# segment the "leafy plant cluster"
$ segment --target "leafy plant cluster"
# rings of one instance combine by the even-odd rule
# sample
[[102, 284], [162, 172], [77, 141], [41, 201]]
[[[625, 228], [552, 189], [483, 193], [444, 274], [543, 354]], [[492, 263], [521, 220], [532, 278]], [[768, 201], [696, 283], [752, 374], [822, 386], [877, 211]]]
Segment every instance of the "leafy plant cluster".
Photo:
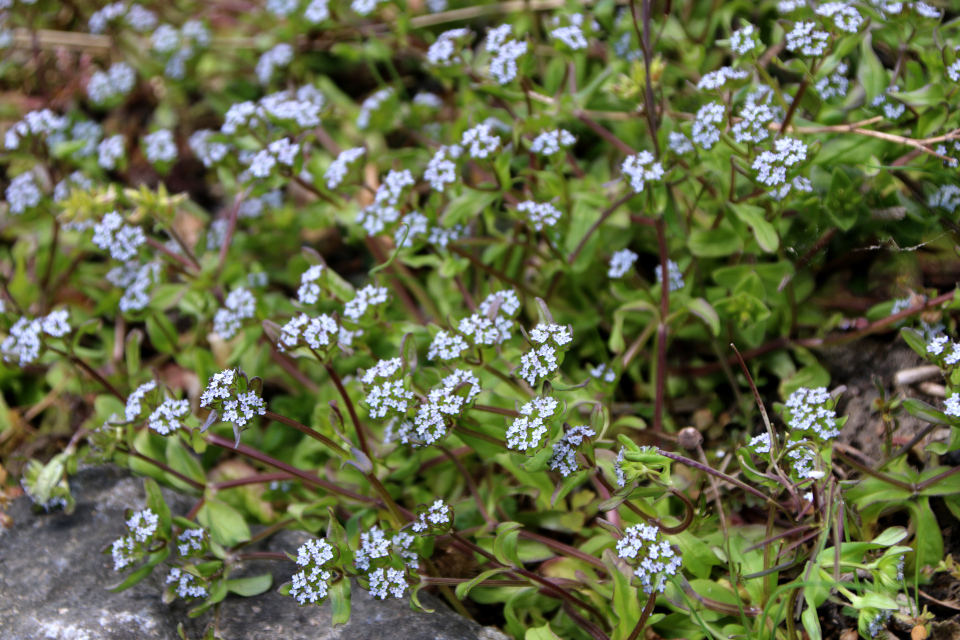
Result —
[[[112, 461], [146, 477], [147, 505], [126, 515], [127, 534], [107, 548], [124, 589], [162, 570], [165, 600], [190, 600], [192, 617], [213, 609], [230, 593], [252, 596], [271, 588], [271, 576], [235, 577], [246, 560], [288, 562], [290, 607], [331, 603], [335, 624], [349, 620], [351, 589], [420, 604], [425, 588], [468, 617], [495, 610], [495, 621], [516, 638], [824, 638], [840, 631], [821, 622], [825, 610], [866, 638], [909, 632], [921, 640], [935, 617], [918, 597], [935, 569], [951, 571], [933, 501], [960, 517], [959, 476], [940, 459], [960, 448], [960, 346], [951, 342], [954, 285], [926, 279], [919, 255], [955, 265], [960, 150], [957, 19], [946, 7], [924, 2], [668, 2], [655, 1], [461, 3], [454, 0], [268, 0], [256, 3], [116, 2], [100, 7], [50, 0], [7, 0], [0, 15], [5, 103], [0, 329], [1, 443], [8, 467], [20, 464], [13, 448], [34, 433], [67, 434], [67, 446], [24, 464], [21, 484], [40, 510], [73, 509], [68, 477], [83, 460]], [[880, 461], [837, 441], [845, 423], [816, 348], [895, 330], [944, 377], [944, 408], [882, 392], [875, 408], [885, 431]], [[286, 555], [248, 549], [284, 528], [315, 536]], [[160, 492], [161, 484], [197, 498], [189, 514], [173, 517]], [[907, 441], [897, 433], [905, 411], [931, 426]], [[878, 257], [852, 276], [842, 261], [868, 253]]]

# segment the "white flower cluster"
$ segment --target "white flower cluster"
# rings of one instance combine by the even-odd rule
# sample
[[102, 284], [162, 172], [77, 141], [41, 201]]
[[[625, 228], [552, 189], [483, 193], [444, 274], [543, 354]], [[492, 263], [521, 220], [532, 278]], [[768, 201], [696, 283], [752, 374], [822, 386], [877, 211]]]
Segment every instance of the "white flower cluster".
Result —
[[293, 143], [284, 137], [268, 144], [267, 148], [256, 152], [242, 151], [239, 157], [241, 163], [248, 164], [250, 175], [255, 178], [265, 178], [270, 176], [278, 164], [289, 167], [293, 166], [302, 146], [298, 143]]
[[476, 126], [468, 130], [463, 134], [460, 145], [468, 150], [468, 154], [471, 158], [478, 159], [487, 159], [500, 148], [501, 142], [499, 137], [493, 133], [490, 125], [484, 123]]
[[433, 360], [438, 359], [446, 361], [459, 358], [462, 352], [470, 347], [461, 335], [444, 330], [440, 330], [432, 341], [428, 353], [428, 360]]
[[552, 156], [564, 150], [568, 149], [576, 143], [576, 138], [568, 131], [564, 129], [559, 129], [544, 132], [538, 135], [533, 141], [530, 148], [532, 152], [540, 154], [544, 156]]
[[33, 173], [28, 171], [13, 178], [10, 183], [5, 192], [6, 199], [9, 206], [9, 212], [13, 215], [19, 215], [38, 206], [42, 199], [42, 192], [37, 184]]
[[496, 79], [502, 86], [516, 79], [518, 72], [517, 60], [528, 51], [528, 43], [514, 39], [511, 25], [505, 24], [490, 30], [486, 42], [486, 50], [495, 55], [490, 63], [490, 75]]
[[771, 449], [770, 433], [763, 433], [752, 438], [747, 446], [754, 449], [755, 453], [770, 453]]
[[123, 2], [114, 2], [92, 13], [87, 24], [91, 34], [99, 34], [104, 33], [110, 23], [117, 23], [121, 21], [136, 31], [143, 33], [152, 30], [157, 24], [157, 15], [138, 4], [127, 5]]
[[180, 555], [185, 557], [202, 553], [206, 544], [208, 537], [204, 529], [200, 528], [196, 529], [186, 529], [177, 536], [177, 548]]
[[93, 242], [98, 248], [109, 251], [112, 258], [121, 261], [127, 261], [135, 257], [140, 246], [146, 243], [146, 238], [141, 228], [124, 224], [124, 219], [116, 210], [105, 215], [99, 223], [94, 226]]
[[822, 100], [828, 100], [835, 97], [842, 97], [846, 95], [849, 89], [849, 80], [846, 76], [848, 69], [848, 65], [844, 62], [840, 62], [835, 68], [831, 74], [822, 78], [815, 84], [815, 88]]
[[213, 330], [224, 339], [228, 340], [236, 336], [242, 327], [243, 321], [254, 317], [256, 308], [256, 298], [248, 289], [241, 287], [231, 292], [225, 299], [225, 308], [218, 309], [213, 320]]
[[617, 542], [617, 552], [619, 557], [636, 566], [634, 573], [640, 581], [645, 593], [651, 595], [655, 592], [663, 593], [666, 585], [666, 575], [674, 576], [681, 567], [681, 558], [662, 536], [656, 527], [643, 524], [638, 524], [626, 530], [622, 539]]
[[554, 324], [550, 325], [539, 324], [530, 332], [530, 338], [535, 347], [521, 356], [520, 377], [528, 382], [532, 387], [537, 381], [548, 377], [560, 368], [557, 359], [557, 348], [564, 347], [572, 341], [572, 336], [569, 327]]
[[720, 129], [718, 125], [724, 120], [725, 109], [722, 103], [711, 103], [701, 107], [696, 114], [691, 134], [693, 142], [708, 150], [712, 148], [720, 139]]
[[786, 50], [793, 52], [798, 52], [803, 55], [808, 56], [820, 56], [824, 54], [826, 50], [829, 38], [829, 33], [815, 29], [816, 25], [814, 22], [797, 22], [794, 27], [787, 35]]
[[318, 302], [321, 290], [318, 282], [320, 279], [324, 268], [321, 263], [316, 265], [312, 265], [301, 275], [301, 284], [298, 290], [298, 299], [301, 304], [306, 305], [312, 305]]
[[199, 584], [196, 584], [197, 580], [195, 576], [178, 568], [172, 568], [166, 580], [166, 584], [176, 584], [175, 591], [178, 597], [185, 599], [205, 598], [209, 595], [205, 587]]
[[22, 140], [30, 136], [42, 139], [64, 132], [67, 128], [69, 123], [67, 118], [56, 114], [48, 109], [29, 111], [23, 119], [15, 123], [6, 131], [4, 139], [6, 149], [15, 150], [19, 148]]
[[668, 148], [676, 154], [681, 155], [692, 152], [694, 148], [693, 144], [687, 136], [681, 132], [676, 131], [668, 133]]
[[261, 85], [265, 85], [269, 84], [275, 70], [284, 68], [292, 62], [294, 57], [294, 49], [290, 44], [284, 43], [280, 43], [261, 55], [257, 63], [255, 71]]
[[113, 136], [106, 138], [99, 143], [97, 147], [98, 159], [98, 164], [107, 171], [117, 169], [117, 164], [125, 155], [125, 138], [121, 133]]
[[149, 427], [161, 435], [168, 435], [174, 432], [183, 426], [180, 419], [189, 413], [189, 403], [187, 400], [165, 399], [151, 414], [149, 418]]
[[816, 477], [813, 467], [816, 461], [815, 455], [807, 445], [809, 441], [805, 439], [801, 439], [796, 443], [796, 447], [787, 452], [787, 456], [792, 462], [793, 469], [799, 478], [804, 479], [812, 478]]
[[756, 28], [751, 24], [746, 24], [738, 30], [733, 33], [729, 42], [731, 50], [738, 55], [746, 55], [753, 51], [757, 50], [761, 45]]
[[643, 192], [646, 183], [661, 180], [664, 174], [661, 163], [655, 161], [654, 157], [649, 151], [642, 151], [637, 154], [627, 157], [621, 165], [621, 171], [628, 179], [632, 188], [637, 193]]
[[114, 561], [114, 570], [118, 571], [128, 566], [140, 558], [145, 553], [144, 548], [151, 541], [156, 532], [159, 521], [158, 516], [148, 508], [134, 513], [125, 523], [131, 535], [120, 538], [112, 544], [112, 557]]
[[960, 393], [953, 393], [950, 397], [946, 399], [944, 413], [949, 416], [960, 418]]
[[356, 126], [360, 129], [365, 129], [369, 126], [371, 117], [374, 112], [378, 111], [387, 100], [394, 95], [395, 91], [393, 88], [389, 87], [378, 91], [370, 96], [362, 103], [356, 122]]
[[224, 122], [219, 131], [226, 136], [241, 135], [249, 130], [265, 128], [269, 131], [273, 126], [271, 121], [282, 121], [287, 129], [306, 130], [317, 126], [321, 123], [320, 113], [325, 103], [323, 95], [312, 85], [304, 85], [295, 91], [282, 91], [267, 95], [256, 102], [248, 101], [232, 104], [224, 117]]
[[394, 358], [389, 360], [381, 360], [361, 376], [361, 380], [368, 389], [365, 401], [370, 410], [371, 417], [381, 419], [392, 413], [403, 415], [412, 407], [415, 395], [404, 387], [404, 381], [399, 376], [402, 370], [402, 362], [400, 358]]
[[441, 193], [444, 191], [446, 185], [456, 183], [458, 176], [457, 167], [454, 161], [462, 155], [462, 148], [459, 144], [441, 146], [435, 153], [429, 162], [423, 178], [428, 182], [433, 189]]
[[385, 0], [352, 0], [351, 5], [351, 9], [358, 14], [362, 16], [366, 16], [372, 13], [376, 9], [377, 5]]
[[815, 389], [801, 388], [793, 392], [789, 397], [785, 406], [790, 410], [791, 418], [789, 424], [790, 429], [802, 431], [812, 431], [823, 440], [827, 440], [837, 437], [840, 433], [836, 423], [836, 412], [826, 406], [831, 397], [825, 387]]
[[407, 583], [403, 571], [387, 567], [388, 568], [378, 568], [370, 573], [368, 577], [369, 582], [370, 592], [373, 596], [382, 600], [387, 598], [388, 595], [392, 595], [398, 599], [402, 598], [407, 587]]
[[813, 187], [811, 182], [808, 178], [801, 176], [795, 176], [790, 182], [786, 182], [770, 191], [770, 195], [777, 201], [783, 200], [793, 189], [799, 192], [813, 192]]
[[328, 189], [333, 190], [340, 186], [352, 166], [361, 158], [365, 155], [366, 151], [365, 147], [357, 147], [345, 150], [338, 154], [337, 158], [329, 165], [324, 175]]
[[51, 312], [46, 316], [30, 319], [25, 316], [21, 317], [11, 328], [8, 335], [0, 344], [0, 350], [4, 362], [11, 362], [17, 358], [21, 367], [36, 361], [40, 355], [42, 345], [40, 337], [44, 334], [58, 338], [62, 337], [69, 333], [71, 329], [69, 325], [69, 310], [64, 309]]
[[871, 102], [871, 106], [875, 108], [882, 108], [885, 117], [891, 120], [896, 120], [904, 114], [906, 108], [903, 103], [891, 100], [887, 94], [891, 92], [899, 92], [899, 86], [887, 87], [884, 92], [874, 98]]
[[166, 60], [164, 72], [167, 77], [174, 80], [183, 80], [186, 76], [186, 63], [197, 56], [203, 50], [210, 46], [211, 40], [211, 33], [204, 24], [198, 20], [188, 20], [180, 28], [167, 24], [160, 25], [151, 36], [151, 49], [159, 57]]
[[581, 467], [576, 457], [577, 449], [582, 443], [585, 437], [593, 438], [597, 435], [592, 428], [585, 426], [577, 426], [567, 430], [562, 439], [553, 445], [553, 454], [549, 463], [549, 468], [554, 471], [558, 471], [565, 478], [575, 472]]
[[92, 74], [87, 85], [87, 95], [94, 104], [101, 105], [111, 100], [125, 96], [131, 92], [136, 82], [136, 73], [130, 65], [124, 62], [113, 63], [107, 72], [97, 70]]
[[614, 464], [614, 469], [618, 487], [622, 489], [626, 486], [626, 477], [623, 468], [623, 463], [625, 460], [625, 448], [621, 446], [616, 460]]
[[556, 207], [549, 203], [537, 203], [533, 201], [525, 201], [517, 204], [517, 210], [526, 214], [532, 228], [537, 231], [542, 231], [544, 227], [553, 227], [559, 220], [561, 216], [560, 212]]
[[177, 148], [172, 131], [165, 129], [161, 129], [143, 137], [143, 142], [144, 154], [148, 161], [152, 164], [173, 162], [177, 157]]
[[391, 542], [386, 536], [385, 532], [377, 526], [373, 526], [369, 531], [361, 533], [360, 540], [360, 548], [355, 552], [354, 557], [355, 565], [358, 570], [368, 571], [370, 567], [370, 561], [389, 557]]
[[828, 2], [822, 4], [816, 9], [815, 13], [820, 16], [827, 17], [832, 17], [836, 28], [847, 33], [856, 33], [859, 29], [864, 19], [854, 7], [841, 2]]
[[64, 179], [57, 183], [54, 189], [54, 201], [59, 202], [66, 199], [72, 191], [87, 191], [93, 188], [93, 181], [79, 171], [74, 171]]
[[309, 540], [298, 549], [298, 555], [296, 562], [302, 569], [292, 576], [292, 585], [289, 593], [301, 606], [308, 603], [322, 603], [328, 594], [328, 585], [333, 575], [327, 566], [335, 560], [333, 547], [324, 540]]
[[373, 203], [362, 209], [357, 215], [356, 222], [364, 228], [369, 236], [374, 236], [384, 231], [387, 226], [399, 220], [400, 213], [398, 208], [401, 204], [403, 197], [416, 182], [410, 170], [397, 171], [391, 170], [377, 189]]
[[932, 208], [942, 208], [954, 213], [960, 204], [960, 187], [951, 184], [947, 184], [939, 187], [928, 199], [928, 205]]
[[456, 29], [448, 30], [440, 34], [437, 39], [428, 49], [426, 56], [428, 63], [438, 67], [448, 67], [461, 64], [463, 60], [461, 54], [464, 47], [468, 45], [474, 33], [468, 28], [458, 28]]
[[152, 380], [139, 386], [128, 396], [125, 408], [125, 418], [127, 422], [135, 422], [143, 412], [141, 404], [147, 393], [154, 391], [157, 387], [156, 381]]
[[697, 89], [714, 90], [718, 90], [724, 86], [728, 81], [741, 80], [747, 78], [749, 74], [745, 71], [726, 66], [712, 72], [705, 74], [697, 84]]
[[[416, 447], [430, 445], [443, 439], [447, 433], [447, 417], [460, 415], [465, 407], [481, 390], [479, 379], [469, 372], [455, 369], [452, 374], [444, 378], [440, 387], [429, 392], [427, 402], [421, 405], [414, 420], [402, 422], [398, 428], [397, 435], [401, 442]], [[467, 388], [466, 395], [459, 393], [461, 388]]]
[[[683, 274], [678, 264], [672, 260], [668, 260], [667, 274], [668, 278], [668, 291], [673, 292], [682, 289], [684, 286]], [[655, 276], [657, 284], [662, 284], [663, 280], [663, 270], [662, 265], [655, 266]]]
[[389, 297], [387, 288], [373, 285], [367, 285], [358, 291], [353, 299], [345, 304], [343, 315], [355, 322], [359, 322], [370, 311], [376, 312], [384, 305], [388, 302]]
[[119, 302], [119, 309], [125, 313], [144, 310], [150, 302], [150, 290], [153, 285], [159, 283], [161, 264], [155, 261], [144, 264], [135, 261], [128, 261], [123, 265], [115, 267], [106, 274], [107, 281], [116, 286], [125, 290]]
[[559, 27], [549, 32], [551, 36], [562, 43], [568, 48], [573, 51], [587, 49], [588, 43], [581, 26], [576, 24], [572, 24], [567, 26]]
[[282, 328], [280, 337], [277, 346], [279, 352], [284, 352], [288, 349], [296, 348], [302, 341], [313, 350], [325, 350], [333, 345], [337, 344], [341, 330], [334, 318], [326, 314], [322, 314], [314, 319], [303, 313], [289, 320]]
[[633, 266], [639, 256], [629, 249], [622, 249], [614, 253], [610, 260], [610, 269], [607, 270], [607, 277], [612, 278], [622, 278]]
[[245, 426], [255, 415], [265, 415], [266, 407], [264, 401], [252, 389], [240, 394], [236, 384], [238, 376], [235, 369], [228, 369], [214, 375], [200, 398], [200, 407], [219, 411], [221, 420], [232, 423], [238, 428]]
[[605, 363], [601, 363], [594, 367], [588, 367], [589, 374], [594, 378], [603, 380], [604, 382], [611, 383], [616, 380], [616, 372], [611, 365], [610, 367]]
[[760, 182], [769, 186], [776, 186], [786, 182], [788, 169], [806, 160], [807, 154], [807, 146], [799, 140], [791, 138], [780, 138], [774, 142], [775, 151], [766, 150], [760, 153], [755, 160], [751, 168], [758, 172], [757, 178]]
[[489, 294], [479, 305], [479, 310], [482, 315], [489, 317], [491, 309], [497, 304], [497, 314], [508, 319], [512, 318], [519, 312], [521, 305], [519, 298], [513, 289], [497, 292]]
[[739, 114], [741, 121], [734, 124], [731, 130], [736, 142], [757, 143], [766, 140], [769, 135], [768, 123], [783, 117], [782, 109], [777, 106], [771, 106], [770, 103], [773, 93], [768, 86], [760, 86], [758, 89], [748, 94], [743, 108]]
[[447, 529], [452, 523], [452, 516], [453, 512], [452, 508], [444, 503], [443, 500], [437, 499], [429, 508], [424, 510], [420, 510], [417, 518], [412, 524], [411, 529], [418, 534], [426, 534], [432, 530], [443, 529]]
[[536, 397], [519, 408], [520, 417], [516, 418], [506, 432], [506, 444], [508, 448], [523, 451], [534, 451], [538, 449], [549, 430], [547, 420], [556, 416], [559, 403], [553, 397]]
[[492, 320], [479, 312], [460, 320], [458, 329], [474, 346], [491, 346], [501, 344], [510, 339], [513, 323], [511, 319], [499, 314]]

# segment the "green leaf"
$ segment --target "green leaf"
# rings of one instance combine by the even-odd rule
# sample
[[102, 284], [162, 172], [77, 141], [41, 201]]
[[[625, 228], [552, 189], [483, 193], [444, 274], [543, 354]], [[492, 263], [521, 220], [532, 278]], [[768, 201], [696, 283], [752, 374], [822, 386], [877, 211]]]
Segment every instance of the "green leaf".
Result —
[[455, 592], [458, 599], [464, 599], [475, 586], [492, 577], [508, 569], [496, 568], [485, 571], [467, 582], [457, 585]]
[[950, 417], [926, 403], [916, 398], [909, 398], [903, 401], [903, 405], [910, 415], [930, 423], [950, 426], [954, 424]]
[[146, 563], [128, 576], [124, 580], [107, 588], [111, 591], [118, 592], [129, 588], [139, 583], [151, 573], [154, 567], [165, 560], [169, 555], [170, 551], [169, 547], [165, 546], [162, 549], [149, 555]]
[[162, 313], [155, 313], [147, 317], [146, 322], [146, 326], [147, 334], [153, 346], [159, 351], [170, 354], [175, 354], [177, 345], [176, 341], [178, 333], [176, 329], [169, 319]]
[[617, 566], [617, 561], [612, 551], [608, 549], [603, 552], [602, 560], [613, 580], [613, 609], [618, 621], [612, 636], [612, 640], [625, 640], [633, 630], [640, 618], [642, 612], [637, 594], [637, 589], [630, 585], [631, 578], [623, 574]]
[[907, 504], [912, 516], [916, 529], [913, 546], [916, 552], [915, 564], [922, 568], [928, 566], [936, 567], [944, 557], [944, 545], [941, 530], [927, 497], [919, 497], [916, 502]]
[[258, 576], [227, 580], [226, 585], [227, 590], [244, 597], [250, 597], [262, 594], [268, 590], [272, 583], [272, 576], [269, 572]]
[[861, 58], [857, 76], [866, 93], [866, 103], [870, 102], [876, 97], [884, 92], [888, 84], [886, 70], [874, 51], [872, 45], [872, 38], [870, 33], [865, 33], [861, 44]]
[[741, 221], [750, 227], [761, 249], [767, 253], [775, 253], [779, 246], [779, 238], [772, 224], [765, 219], [766, 212], [763, 208], [747, 204], [734, 204], [728, 203], [727, 205]]
[[411, 591], [411, 608], [416, 611], [422, 611], [428, 613], [433, 613], [434, 609], [425, 608], [419, 601], [419, 591], [427, 584], [421, 580]]
[[720, 321], [718, 313], [709, 302], [702, 298], [695, 298], [687, 302], [687, 308], [694, 314], [707, 324], [714, 336], [718, 336], [720, 331]]
[[688, 239], [688, 247], [692, 254], [698, 257], [724, 257], [742, 251], [742, 241], [737, 233], [730, 228], [722, 227], [717, 229], [703, 230], [697, 230], [690, 233]]
[[329, 593], [332, 615], [332, 620], [334, 625], [345, 624], [349, 621], [351, 612], [351, 584], [349, 579], [341, 579], [330, 585], [329, 589]]
[[517, 552], [517, 542], [519, 535], [519, 531], [523, 525], [515, 522], [508, 522], [499, 524], [496, 530], [496, 536], [493, 547], [494, 554], [500, 563], [515, 567], [522, 567], [523, 563], [520, 558]]
[[884, 546], [892, 546], [904, 540], [909, 534], [906, 528], [899, 526], [894, 526], [886, 529], [872, 540], [872, 543]]
[[547, 624], [541, 627], [528, 629], [525, 634], [524, 640], [564, 640], [559, 636], [557, 635], [551, 630], [549, 622]]
[[225, 547], [233, 547], [240, 543], [250, 539], [251, 535], [245, 520], [241, 514], [232, 507], [222, 502], [207, 500], [201, 508], [197, 515], [198, 521], [208, 530], [213, 541]]
[[901, 336], [910, 348], [923, 358], [926, 359], [928, 355], [926, 350], [927, 348], [927, 343], [922, 334], [911, 328], [905, 327], [900, 330]]
[[[205, 483], [205, 474], [199, 461], [184, 447], [182, 442], [178, 437], [170, 436], [167, 440], [166, 452], [167, 462], [172, 469], [202, 484]], [[181, 480], [173, 476], [167, 476], [172, 484], [186, 490], [194, 490]]]
[[144, 486], [146, 494], [146, 505], [158, 516], [158, 534], [163, 537], [170, 538], [172, 519], [170, 510], [163, 497], [159, 486], [156, 481], [151, 478], [144, 478]]
[[500, 193], [467, 189], [465, 192], [450, 202], [443, 213], [443, 226], [449, 228], [456, 224], [465, 222], [477, 215], [491, 205], [500, 197]]

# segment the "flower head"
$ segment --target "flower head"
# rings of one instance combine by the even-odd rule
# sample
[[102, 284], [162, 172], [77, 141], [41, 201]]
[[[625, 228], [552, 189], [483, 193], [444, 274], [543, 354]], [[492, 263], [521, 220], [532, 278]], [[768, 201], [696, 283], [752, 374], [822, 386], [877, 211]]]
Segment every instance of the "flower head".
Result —
[[548, 434], [549, 428], [548, 424], [550, 419], [556, 417], [559, 404], [553, 397], [537, 397], [522, 406], [519, 410], [520, 416], [516, 418], [506, 432], [506, 443], [508, 448], [523, 451], [536, 451], [545, 441], [544, 437]]
[[549, 469], [559, 472], [562, 476], [567, 477], [580, 469], [580, 464], [576, 457], [577, 449], [582, 443], [584, 438], [591, 438], [597, 435], [592, 428], [585, 426], [577, 426], [567, 430], [562, 439], [553, 446], [553, 454], [549, 463]]
[[617, 552], [619, 557], [625, 560], [635, 568], [634, 572], [646, 594], [651, 595], [656, 592], [664, 593], [666, 583], [666, 576], [675, 576], [681, 565], [681, 558], [663, 538], [658, 527], [640, 524], [629, 528], [624, 533], [624, 537], [617, 542]]
[[786, 402], [786, 406], [790, 411], [791, 418], [788, 424], [791, 429], [802, 431], [813, 431], [820, 439], [827, 440], [837, 437], [840, 433], [836, 423], [836, 412], [829, 408], [831, 397], [826, 388], [809, 389], [801, 387], [792, 393]]

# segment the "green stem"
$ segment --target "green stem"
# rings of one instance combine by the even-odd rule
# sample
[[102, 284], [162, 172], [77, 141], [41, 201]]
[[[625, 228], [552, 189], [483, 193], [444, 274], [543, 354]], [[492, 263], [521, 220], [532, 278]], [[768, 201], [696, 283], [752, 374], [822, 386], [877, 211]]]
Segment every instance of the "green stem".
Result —
[[334, 451], [338, 455], [345, 459], [350, 459], [351, 455], [342, 447], [326, 436], [297, 421], [278, 414], [271, 411], [265, 411], [264, 417], [293, 428], [325, 445]]

